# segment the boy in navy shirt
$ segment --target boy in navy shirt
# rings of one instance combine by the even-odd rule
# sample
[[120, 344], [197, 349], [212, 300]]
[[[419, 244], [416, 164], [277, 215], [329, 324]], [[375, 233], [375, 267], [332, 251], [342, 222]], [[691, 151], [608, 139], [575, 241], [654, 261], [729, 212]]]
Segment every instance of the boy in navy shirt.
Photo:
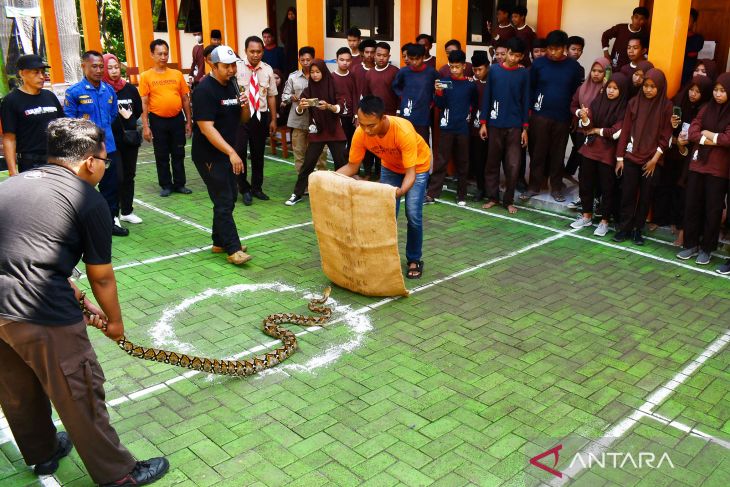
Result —
[[408, 48], [407, 56], [409, 60], [409, 65], [400, 69], [393, 82], [393, 90], [400, 99], [400, 116], [410, 121], [416, 130], [429, 145], [430, 133], [430, 109], [433, 101], [434, 89], [434, 84], [438, 77], [436, 70], [424, 63], [425, 50], [423, 46], [418, 44], [411, 44]]
[[503, 197], [503, 204], [510, 213], [516, 213], [517, 209], [514, 205], [514, 195], [519, 171], [522, 149], [527, 146], [527, 131], [530, 102], [530, 82], [528, 70], [520, 65], [526, 48], [522, 40], [516, 37], [508, 40], [508, 52], [504, 62], [491, 68], [488, 77], [480, 112], [480, 136], [489, 142], [488, 157], [485, 172], [485, 185], [488, 202], [482, 207], [488, 209], [499, 203], [500, 162], [504, 170], [506, 187]]
[[477, 186], [477, 192], [475, 196], [475, 201], [481, 201], [485, 195], [485, 175], [484, 171], [487, 158], [487, 153], [488, 141], [482, 139], [480, 135], [480, 120], [481, 108], [489, 71], [489, 59], [486, 51], [476, 50], [471, 59], [472, 67], [474, 75], [471, 80], [476, 87], [478, 96], [477, 106], [473, 108], [473, 113], [470, 134], [469, 154], [470, 158], [470, 175], [476, 180]]
[[573, 94], [582, 82], [580, 66], [576, 60], [567, 56], [565, 51], [568, 40], [567, 33], [556, 29], [547, 35], [547, 55], [534, 61], [530, 70], [533, 112], [529, 126], [529, 136], [532, 145], [530, 167], [530, 178], [528, 190], [519, 197], [525, 201], [538, 194], [547, 172], [549, 176], [552, 197], [558, 202], [565, 201], [563, 180], [565, 152], [569, 135], [571, 118], [570, 107]]
[[453, 158], [458, 175], [457, 200], [459, 206], [466, 206], [467, 179], [469, 167], [469, 139], [470, 117], [472, 110], [478, 103], [478, 95], [476, 85], [464, 76], [466, 65], [466, 57], [464, 52], [460, 50], [454, 50], [449, 53], [448, 57], [450, 73], [450, 77], [441, 79], [435, 82], [435, 102], [440, 110], [440, 125], [439, 152], [425, 199], [425, 203], [433, 203], [441, 194], [449, 160]]

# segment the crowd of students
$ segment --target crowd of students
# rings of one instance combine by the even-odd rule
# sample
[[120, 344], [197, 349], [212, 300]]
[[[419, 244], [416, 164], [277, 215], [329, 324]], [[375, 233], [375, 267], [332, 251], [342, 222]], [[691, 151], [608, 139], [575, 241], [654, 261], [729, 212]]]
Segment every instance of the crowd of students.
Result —
[[[363, 96], [376, 95], [384, 101], [386, 114], [407, 119], [426, 143], [437, 147], [423, 204], [432, 204], [441, 196], [449, 162], [453, 162], [457, 205], [466, 206], [468, 179], [476, 180], [476, 201], [484, 200], [485, 210], [501, 203], [510, 213], [516, 213], [515, 192], [523, 203], [548, 188], [554, 201], [565, 202], [565, 179], [578, 184], [580, 200], [569, 204], [581, 212], [571, 226], [575, 228], [591, 227], [597, 219], [594, 235], [604, 238], [609, 232], [609, 222], [614, 222], [613, 241], [644, 245], [645, 226], [670, 225], [676, 237], [675, 245], [684, 247], [676, 256], [706, 266], [719, 243], [730, 177], [730, 110], [726, 104], [728, 74], [717, 76], [714, 62], [697, 58], [696, 10], [691, 13], [685, 69], [692, 67], [680, 92], [669, 100], [664, 73], [646, 59], [649, 42], [647, 8], [635, 8], [629, 23], [609, 27], [600, 38], [605, 55], [595, 60], [587, 74], [579, 62], [586, 40], [557, 30], [540, 39], [524, 22], [527, 12], [523, 6], [512, 11], [500, 5], [489, 51], [475, 51], [469, 63], [459, 41], [451, 39], [444, 44], [449, 63], [437, 69], [431, 50], [433, 39], [425, 33], [400, 48], [405, 66], [399, 70], [390, 64], [390, 45], [361, 37], [357, 28], [348, 31], [348, 46], [337, 50], [336, 69], [322, 77], [310, 75], [311, 48], [300, 48], [301, 69], [288, 79], [302, 79], [301, 98], [317, 98], [316, 104], [289, 97], [297, 117], [309, 117], [301, 126], [308, 126], [308, 138], [296, 144], [316, 143], [314, 151], [297, 150], [299, 180], [286, 205], [294, 205], [304, 197], [308, 177], [326, 141], [338, 169], [348, 160], [348, 149], [357, 120], [354, 108]], [[363, 179], [379, 178], [379, 160], [367, 152], [363, 161]], [[730, 262], [718, 267], [718, 273], [730, 274]], [[572, 139], [572, 148], [566, 164], [567, 140]], [[329, 89], [309, 88], [323, 83]], [[529, 181], [524, 179], [529, 159]]]
[[[516, 194], [522, 203], [548, 189], [554, 201], [565, 202], [565, 179], [579, 185], [580, 200], [569, 204], [580, 212], [572, 228], [590, 227], [596, 218], [595, 236], [606, 237], [612, 220], [616, 229], [612, 240], [644, 245], [644, 224], [650, 220], [650, 229], [668, 224], [676, 235], [675, 244], [684, 248], [676, 257], [708, 265], [720, 238], [730, 175], [730, 135], [726, 89], [727, 75], [718, 75], [714, 62], [696, 57], [701, 36], [693, 32], [698, 13], [692, 10], [685, 61], [685, 84], [671, 101], [667, 96], [665, 75], [646, 59], [650, 37], [645, 26], [650, 13], [643, 7], [635, 8], [629, 22], [608, 28], [601, 37], [604, 56], [595, 60], [587, 74], [578, 62], [586, 41], [557, 30], [540, 39], [525, 22], [527, 11], [523, 6], [510, 9], [500, 4], [487, 51], [476, 50], [469, 61], [458, 39], [443, 43], [449, 62], [437, 69], [432, 37], [426, 33], [399, 48], [405, 67], [395, 68], [389, 43], [363, 38], [357, 27], [347, 31], [347, 47], [338, 48], [332, 69], [308, 45], [297, 49], [299, 68], [291, 73], [288, 51], [277, 46], [270, 28], [246, 40], [245, 55], [238, 58], [236, 76], [249, 101], [248, 110], [254, 115], [238, 125], [233, 146], [244, 167], [236, 177], [237, 192], [224, 206], [232, 211], [238, 192], [246, 205], [269, 198], [263, 191], [264, 140], [284, 125], [289, 127], [298, 177], [287, 205], [296, 205], [307, 193], [307, 177], [316, 169], [326, 169], [326, 146], [338, 170], [350, 161], [350, 148], [357, 124], [357, 108], [361, 99], [371, 95], [383, 100], [385, 115], [403, 117], [435, 152], [423, 204], [433, 204], [441, 195], [450, 161], [454, 163], [457, 205], [466, 206], [468, 180], [476, 181], [475, 199], [486, 209], [502, 204], [510, 213], [517, 213]], [[134, 97], [116, 93], [128, 103], [120, 113], [133, 112], [127, 121], [142, 117], [145, 138], [154, 142], [162, 197], [175, 191], [188, 193], [179, 149], [195, 118], [188, 105], [187, 88], [178, 72], [166, 68], [167, 45], [162, 41], [154, 41], [150, 53], [161, 67], [141, 75], [142, 114]], [[122, 200], [121, 221], [139, 223], [131, 208], [137, 140], [120, 165], [121, 197], [103, 188], [114, 217], [120, 216], [117, 201]], [[220, 44], [220, 33], [213, 31], [211, 46], [196, 45], [190, 81], [196, 91], [205, 78], [203, 63], [214, 64], [211, 55]], [[368, 150], [362, 158], [362, 179], [380, 180], [381, 160]], [[104, 56], [105, 79], [116, 91], [133, 88], [118, 77], [115, 58]], [[103, 75], [94, 71], [99, 53], [91, 53], [85, 64], [87, 82]], [[164, 87], [156, 78], [164, 75], [175, 81], [170, 98], [155, 97]], [[135, 128], [121, 124], [110, 139], [122, 142]], [[8, 97], [3, 121], [8, 118], [12, 95]], [[116, 218], [115, 234], [126, 234]], [[572, 139], [572, 149], [566, 163], [567, 140]], [[717, 272], [730, 273], [730, 265], [724, 264]], [[251, 160], [251, 172], [245, 169], [246, 160]]]

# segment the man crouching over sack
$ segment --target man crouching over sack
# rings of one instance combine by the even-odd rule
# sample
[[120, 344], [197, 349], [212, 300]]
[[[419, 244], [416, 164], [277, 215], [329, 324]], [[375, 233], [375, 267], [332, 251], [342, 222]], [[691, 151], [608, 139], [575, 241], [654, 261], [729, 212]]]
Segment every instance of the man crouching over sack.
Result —
[[[120, 443], [119, 437], [110, 424], [105, 402], [104, 375], [86, 332], [87, 321], [79, 308], [80, 291], [69, 279], [75, 266], [83, 259], [92, 291], [102, 309], [89, 302], [84, 303], [93, 314], [87, 323], [101, 329], [105, 321], [104, 334], [113, 339], [122, 338], [124, 331], [115, 278], [111, 263], [112, 221], [107, 203], [94, 188], [101, 179], [110, 162], [106, 151], [104, 131], [88, 120], [64, 118], [52, 121], [48, 127], [48, 164], [0, 183], [0, 353], [0, 404], [25, 462], [39, 475], [51, 475], [58, 469], [60, 459], [69, 454], [74, 444], [92, 479], [98, 484], [119, 486], [148, 484], [160, 478], [168, 471], [169, 463], [164, 457], [138, 462]], [[67, 432], [57, 432], [52, 419], [51, 403], [55, 408]]]

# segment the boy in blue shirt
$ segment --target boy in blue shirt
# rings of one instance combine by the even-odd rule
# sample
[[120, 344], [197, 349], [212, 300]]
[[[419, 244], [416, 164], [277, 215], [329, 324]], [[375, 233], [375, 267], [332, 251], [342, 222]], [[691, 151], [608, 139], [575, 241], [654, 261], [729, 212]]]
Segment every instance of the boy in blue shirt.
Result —
[[524, 41], [514, 36], [507, 43], [508, 51], [502, 64], [491, 66], [481, 108], [480, 121], [481, 125], [480, 136], [489, 141], [488, 156], [485, 172], [485, 187], [488, 200], [483, 206], [484, 210], [499, 204], [500, 162], [505, 174], [505, 191], [503, 195], [502, 203], [512, 215], [518, 211], [514, 204], [514, 195], [520, 167], [522, 148], [527, 146], [528, 135], [527, 131], [530, 102], [530, 88], [529, 71], [521, 65], [526, 47]]
[[466, 57], [464, 52], [460, 50], [452, 50], [448, 56], [450, 76], [436, 81], [434, 85], [436, 106], [440, 109], [440, 125], [439, 152], [424, 203], [433, 203], [441, 194], [449, 160], [453, 158], [458, 176], [457, 201], [459, 206], [466, 206], [467, 181], [469, 166], [469, 142], [470, 116], [473, 110], [478, 104], [478, 95], [476, 85], [464, 76], [466, 65]]
[[418, 44], [410, 44], [407, 49], [408, 65], [400, 69], [393, 82], [393, 90], [400, 99], [400, 116], [410, 121], [416, 130], [429, 145], [430, 138], [430, 109], [433, 102], [434, 84], [438, 77], [436, 70], [424, 63], [425, 50], [423, 46]]
[[529, 136], [531, 145], [530, 178], [528, 190], [519, 197], [525, 201], [538, 194], [547, 174], [549, 178], [552, 196], [556, 202], [566, 201], [563, 193], [564, 185], [563, 181], [565, 152], [569, 135], [571, 118], [570, 105], [574, 93], [583, 81], [580, 66], [576, 60], [567, 56], [566, 49], [568, 42], [568, 36], [564, 31], [556, 30], [549, 33], [546, 39], [547, 47], [546, 56], [535, 60], [530, 70], [530, 76], [532, 96], [532, 114], [529, 125]]
[[480, 133], [480, 110], [481, 108], [488, 76], [490, 62], [488, 56], [487, 51], [480, 50], [476, 50], [471, 58], [473, 77], [470, 81], [474, 84], [477, 90], [478, 98], [477, 106], [473, 108], [472, 121], [470, 131], [470, 143], [469, 147], [470, 167], [470, 176], [476, 180], [477, 186], [477, 191], [474, 198], [475, 201], [480, 201], [484, 199], [485, 194], [485, 168], [487, 156], [488, 141], [481, 138]]

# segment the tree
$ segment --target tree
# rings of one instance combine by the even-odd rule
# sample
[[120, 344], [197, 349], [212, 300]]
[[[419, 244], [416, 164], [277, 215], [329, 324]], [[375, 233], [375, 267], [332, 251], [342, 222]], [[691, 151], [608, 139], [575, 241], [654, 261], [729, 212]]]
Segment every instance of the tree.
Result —
[[[120, 0], [96, 0], [101, 36], [101, 40], [104, 52], [108, 52], [116, 55], [120, 62], [126, 62], [126, 54], [124, 46], [124, 42], [122, 22], [122, 16]], [[79, 0], [76, 1], [79, 31], [83, 34], [83, 29], [80, 14], [80, 10]]]

